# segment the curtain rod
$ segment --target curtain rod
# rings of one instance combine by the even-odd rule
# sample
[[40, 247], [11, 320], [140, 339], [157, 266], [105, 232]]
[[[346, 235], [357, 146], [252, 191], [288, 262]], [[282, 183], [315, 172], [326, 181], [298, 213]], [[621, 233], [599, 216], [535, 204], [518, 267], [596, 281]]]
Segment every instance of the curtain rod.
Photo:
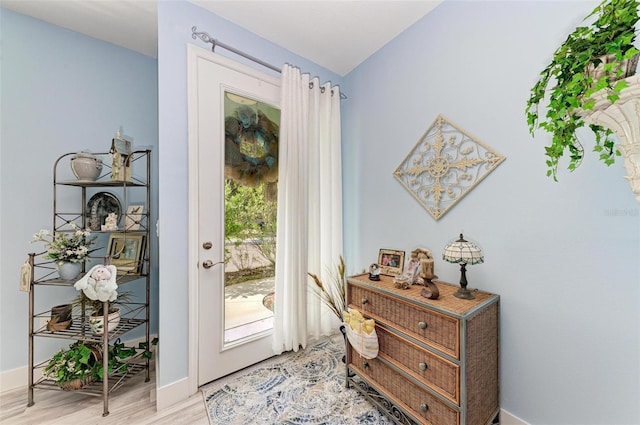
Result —
[[[205, 32], [197, 32], [197, 27], [193, 25], [192, 30], [192, 39], [200, 38], [203, 42], [212, 44], [212, 52], [214, 52], [216, 45], [231, 52], [250, 60], [279, 73], [281, 73], [281, 69], [264, 61], [239, 50], [233, 47], [219, 41], [211, 37]], [[340, 95], [341, 99], [347, 99], [347, 96], [341, 92]]]

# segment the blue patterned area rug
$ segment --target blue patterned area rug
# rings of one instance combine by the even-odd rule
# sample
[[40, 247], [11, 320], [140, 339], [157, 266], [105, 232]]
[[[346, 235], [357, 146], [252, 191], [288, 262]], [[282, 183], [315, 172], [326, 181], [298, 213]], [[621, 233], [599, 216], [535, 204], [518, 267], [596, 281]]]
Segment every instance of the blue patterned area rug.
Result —
[[325, 339], [297, 352], [290, 352], [258, 364], [208, 384], [202, 388], [209, 419], [212, 425], [296, 425], [300, 424], [311, 425], [375, 425], [392, 424], [356, 390], [345, 388], [345, 366], [341, 359], [345, 352], [344, 341], [340, 338]]

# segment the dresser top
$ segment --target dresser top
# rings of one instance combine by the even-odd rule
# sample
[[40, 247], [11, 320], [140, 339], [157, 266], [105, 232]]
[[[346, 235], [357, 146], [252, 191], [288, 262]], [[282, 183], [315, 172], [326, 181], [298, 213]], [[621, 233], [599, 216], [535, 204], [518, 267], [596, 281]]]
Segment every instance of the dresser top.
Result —
[[486, 305], [498, 299], [497, 295], [477, 290], [471, 289], [472, 293], [476, 298], [472, 300], [460, 299], [453, 295], [459, 289], [459, 285], [454, 285], [436, 280], [433, 281], [439, 291], [439, 298], [435, 300], [428, 299], [420, 294], [425, 287], [421, 285], [413, 285], [407, 289], [396, 288], [394, 284], [392, 276], [380, 275], [380, 281], [370, 281], [367, 273], [348, 277], [348, 281], [353, 284], [366, 287], [368, 286], [394, 295], [403, 298], [427, 305], [432, 308], [448, 313], [453, 313], [454, 315], [465, 316], [470, 314]]

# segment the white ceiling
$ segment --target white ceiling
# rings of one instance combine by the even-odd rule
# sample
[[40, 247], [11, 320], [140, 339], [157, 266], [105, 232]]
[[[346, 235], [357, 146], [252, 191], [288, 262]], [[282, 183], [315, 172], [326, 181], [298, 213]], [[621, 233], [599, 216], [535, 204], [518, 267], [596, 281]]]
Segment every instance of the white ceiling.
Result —
[[[254, 1], [236, 0], [192, 0], [191, 2], [291, 51], [343, 76], [352, 70], [379, 49], [438, 5], [443, 0], [295, 0], [291, 1], [271, 0]], [[128, 48], [153, 57], [157, 57], [157, 0], [1, 0], [1, 6], [54, 24], [78, 32]], [[197, 28], [208, 33], [215, 38], [220, 38], [211, 29]]]

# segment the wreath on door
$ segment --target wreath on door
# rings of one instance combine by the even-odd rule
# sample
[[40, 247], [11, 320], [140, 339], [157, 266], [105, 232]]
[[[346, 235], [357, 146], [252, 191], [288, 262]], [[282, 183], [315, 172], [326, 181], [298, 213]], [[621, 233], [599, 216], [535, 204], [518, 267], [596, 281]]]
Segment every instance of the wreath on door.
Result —
[[260, 110], [256, 111], [247, 106], [241, 106], [236, 109], [234, 116], [225, 117], [225, 175], [247, 186], [255, 187], [263, 183], [276, 183], [278, 176], [278, 158], [279, 126], [271, 120]]

